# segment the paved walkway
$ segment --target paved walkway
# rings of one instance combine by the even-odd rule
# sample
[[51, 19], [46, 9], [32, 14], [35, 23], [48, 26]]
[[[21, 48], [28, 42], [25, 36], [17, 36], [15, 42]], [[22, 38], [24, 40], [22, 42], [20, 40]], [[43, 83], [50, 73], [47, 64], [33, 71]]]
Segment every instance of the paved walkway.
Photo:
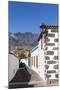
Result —
[[46, 84], [45, 83], [38, 74], [28, 67], [26, 66], [24, 67], [23, 67], [19, 69], [18, 70], [15, 75], [13, 79], [9, 82], [9, 88], [14, 88], [19, 87], [17, 88], [22, 87], [20, 88], [24, 87], [22, 88], [27, 87], [33, 87], [37, 86], [35, 87], [40, 86], [45, 86]]
[[27, 68], [28, 72], [31, 74], [31, 78], [29, 82], [29, 84], [33, 84], [35, 86], [45, 86], [46, 84], [44, 80], [43, 82], [43, 80], [36, 72], [32, 70], [28, 67]]

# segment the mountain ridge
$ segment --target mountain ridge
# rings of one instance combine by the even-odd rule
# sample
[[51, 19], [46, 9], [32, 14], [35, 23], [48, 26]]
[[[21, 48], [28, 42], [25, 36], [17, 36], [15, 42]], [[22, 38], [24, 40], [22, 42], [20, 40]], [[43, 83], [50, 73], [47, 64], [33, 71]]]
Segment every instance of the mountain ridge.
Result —
[[20, 33], [22, 32], [17, 32], [15, 33], [9, 32], [9, 47], [11, 48], [12, 47], [26, 45], [31, 46], [29, 45], [34, 46], [38, 44], [37, 38], [38, 39], [39, 34], [30, 32]]

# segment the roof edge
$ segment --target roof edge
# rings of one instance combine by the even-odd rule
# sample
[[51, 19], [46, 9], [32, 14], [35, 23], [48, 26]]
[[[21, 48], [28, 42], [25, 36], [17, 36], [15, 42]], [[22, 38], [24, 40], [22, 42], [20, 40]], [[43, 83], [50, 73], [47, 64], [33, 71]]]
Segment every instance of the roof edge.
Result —
[[58, 28], [58, 25], [52, 25], [42, 24], [41, 23], [40, 28], [48, 28], [46, 29], [54, 28]]

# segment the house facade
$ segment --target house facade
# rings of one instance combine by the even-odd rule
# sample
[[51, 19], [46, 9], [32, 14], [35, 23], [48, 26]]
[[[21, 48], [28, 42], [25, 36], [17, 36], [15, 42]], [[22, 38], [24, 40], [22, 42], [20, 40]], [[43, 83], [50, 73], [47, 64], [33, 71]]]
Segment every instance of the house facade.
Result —
[[[42, 79], [46, 80], [48, 84], [51, 84], [59, 82], [58, 81], [58, 26], [54, 25], [42, 25], [39, 27], [43, 30], [42, 31], [39, 36], [38, 41], [38, 47], [34, 50], [32, 50], [31, 55], [32, 66], [34, 70], [35, 68], [36, 72], [38, 72], [42, 78]], [[38, 68], [35, 66], [37, 63]], [[39, 59], [36, 59], [36, 55], [38, 58]]]

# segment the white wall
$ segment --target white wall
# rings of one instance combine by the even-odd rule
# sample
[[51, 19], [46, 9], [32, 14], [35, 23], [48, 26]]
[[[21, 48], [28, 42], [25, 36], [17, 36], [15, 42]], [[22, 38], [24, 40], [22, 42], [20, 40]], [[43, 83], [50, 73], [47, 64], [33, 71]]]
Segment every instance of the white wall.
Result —
[[[32, 68], [33, 70], [38, 73], [43, 80], [45, 80], [45, 61], [44, 50], [39, 47], [31, 53], [31, 57], [34, 56], [38, 56], [38, 68], [35, 68], [33, 65]], [[40, 46], [42, 45], [37, 45]], [[39, 43], [41, 43], [40, 41]]]
[[38, 48], [36, 49], [33, 51], [32, 50], [31, 56], [35, 56], [38, 55], [38, 51], [39, 49]]
[[[31, 57], [33, 57], [34, 59], [34, 56], [39, 56], [38, 55], [38, 53], [39, 49], [35, 47], [36, 49], [35, 50], [31, 52]], [[33, 64], [31, 68], [34, 70], [34, 71], [38, 73], [38, 68], [34, 67], [34, 66]], [[36, 66], [36, 57], [35, 58], [35, 66]], [[31, 64], [33, 62], [31, 59]], [[34, 49], [34, 48], [33, 47], [33, 49]], [[39, 63], [38, 62], [38, 64], [39, 64]]]
[[40, 76], [44, 81], [45, 79], [45, 61], [44, 50], [39, 50], [39, 63], [40, 61], [39, 66], [39, 70]]
[[12, 80], [12, 79], [16, 73], [19, 67], [19, 61], [17, 57], [12, 54], [9, 54], [8, 59], [8, 81]]
[[39, 43], [38, 46], [40, 50], [41, 48], [41, 41], [40, 39], [38, 43]]

